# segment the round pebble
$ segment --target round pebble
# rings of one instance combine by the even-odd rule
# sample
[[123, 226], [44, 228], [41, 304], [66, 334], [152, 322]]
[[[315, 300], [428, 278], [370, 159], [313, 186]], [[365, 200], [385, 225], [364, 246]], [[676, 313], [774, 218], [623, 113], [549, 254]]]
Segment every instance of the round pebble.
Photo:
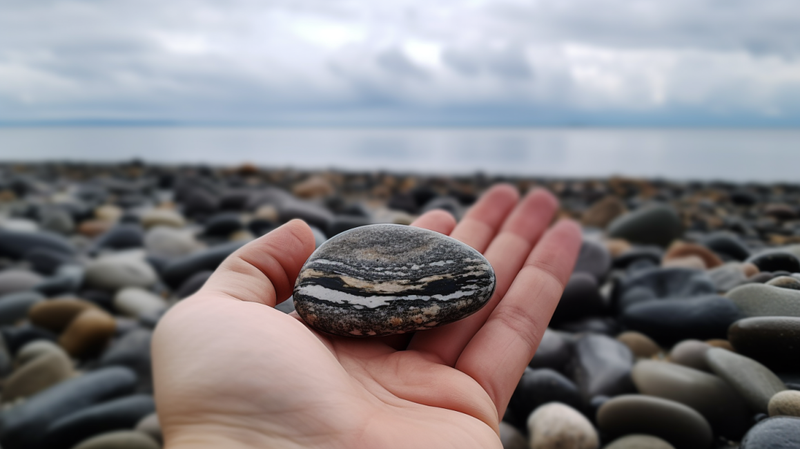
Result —
[[676, 449], [672, 445], [660, 438], [648, 435], [629, 435], [617, 439], [605, 446], [604, 449]]
[[571, 407], [555, 402], [540, 406], [531, 414], [527, 421], [527, 425], [529, 436], [529, 449], [558, 449], [567, 447], [577, 449], [597, 449], [599, 445], [599, 438], [596, 431], [590, 422], [580, 413]]
[[800, 391], [790, 390], [785, 390], [777, 393], [771, 398], [768, 404], [768, 410], [769, 416], [791, 416], [800, 417]]

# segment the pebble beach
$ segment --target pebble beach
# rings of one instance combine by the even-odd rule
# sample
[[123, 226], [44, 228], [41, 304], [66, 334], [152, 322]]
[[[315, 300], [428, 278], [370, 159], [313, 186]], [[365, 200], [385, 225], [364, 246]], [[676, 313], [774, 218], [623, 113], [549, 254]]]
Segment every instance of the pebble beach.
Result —
[[[292, 219], [303, 219], [313, 228], [317, 246], [336, 235], [359, 226], [382, 223], [407, 225], [424, 212], [441, 208], [459, 219], [484, 190], [499, 182], [514, 184], [521, 193], [546, 187], [560, 199], [559, 217], [574, 218], [584, 227], [580, 257], [537, 352], [519, 382], [500, 427], [504, 449], [755, 449], [800, 447], [800, 184], [675, 181], [617, 177], [585, 179], [510, 177], [480, 174], [451, 176], [389, 172], [360, 172], [278, 169], [248, 164], [233, 166], [159, 165], [136, 160], [121, 164], [48, 163], [0, 163], [0, 448], [158, 449], [163, 443], [153, 397], [150, 350], [152, 331], [167, 309], [197, 291], [220, 263], [237, 248]], [[277, 306], [286, 313], [294, 310], [291, 299]]]

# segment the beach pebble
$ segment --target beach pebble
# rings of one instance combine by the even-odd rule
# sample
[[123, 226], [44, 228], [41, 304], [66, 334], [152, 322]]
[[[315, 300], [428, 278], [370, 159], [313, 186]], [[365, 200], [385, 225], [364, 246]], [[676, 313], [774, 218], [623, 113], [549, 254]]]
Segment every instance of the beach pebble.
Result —
[[777, 393], [771, 398], [768, 404], [768, 408], [769, 416], [791, 416], [800, 417], [800, 391], [792, 390], [786, 390]]
[[[140, 420], [135, 426], [135, 430], [143, 433], [151, 437], [158, 442], [163, 444], [163, 435], [158, 416], [156, 413], [151, 413]], [[512, 427], [501, 422], [500, 428], [501, 430], [501, 440], [504, 431], [504, 427]], [[527, 449], [523, 447], [520, 449]]]
[[510, 400], [508, 407], [515, 416], [525, 418], [541, 405], [551, 402], [557, 402], [565, 404], [577, 409], [581, 409], [582, 403], [581, 395], [576, 385], [563, 375], [549, 368], [536, 369], [526, 368]]
[[75, 230], [75, 223], [72, 216], [65, 210], [60, 208], [50, 207], [52, 208], [47, 208], [42, 211], [39, 224], [42, 230], [48, 231], [64, 235], [69, 235]]
[[706, 273], [716, 287], [716, 290], [720, 292], [726, 292], [744, 283], [748, 277], [745, 272], [744, 264], [737, 262], [729, 262], [707, 271]]
[[202, 249], [202, 244], [198, 242], [190, 231], [160, 225], [151, 228], [146, 233], [144, 237], [144, 246], [148, 254], [152, 256], [168, 259], [173, 259], [181, 257]]
[[503, 449], [528, 449], [528, 445], [525, 436], [513, 426], [502, 420], [499, 425], [500, 433], [500, 439]]
[[77, 228], [78, 233], [89, 238], [95, 238], [109, 231], [114, 227], [115, 223], [107, 220], [89, 219], [81, 222]]
[[94, 213], [95, 218], [111, 222], [118, 222], [125, 212], [121, 208], [115, 205], [111, 204], [104, 204], [95, 208]]
[[[658, 266], [663, 257], [663, 250], [656, 246], [636, 246], [629, 249], [614, 257], [612, 261], [612, 266], [615, 268], [625, 269], [639, 262], [645, 262], [652, 266]], [[617, 240], [621, 242], [625, 240]]]
[[293, 186], [292, 193], [299, 198], [309, 199], [328, 196], [334, 193], [334, 188], [328, 180], [318, 175], [313, 175], [303, 181]]
[[782, 370], [797, 370], [800, 366], [800, 317], [753, 317], [740, 320], [732, 324], [728, 331], [728, 339], [737, 352], [754, 359], [773, 369]]
[[55, 251], [47, 248], [39, 247], [27, 252], [23, 255], [23, 259], [28, 262], [33, 270], [40, 274], [47, 276], [55, 274], [58, 268], [63, 265], [74, 262], [74, 258], [72, 256], [59, 251]]
[[144, 228], [148, 229], [157, 226], [163, 226], [173, 228], [183, 228], [186, 224], [185, 218], [177, 211], [170, 209], [151, 209], [144, 212], [141, 217], [141, 223]]
[[328, 225], [326, 230], [326, 234], [328, 237], [332, 237], [348, 230], [361, 226], [365, 226], [373, 223], [372, 219], [368, 217], [349, 215], [336, 215]]
[[216, 196], [202, 189], [193, 189], [190, 190], [182, 203], [182, 211], [185, 216], [197, 219], [202, 219], [210, 216], [218, 211], [219, 201]]
[[785, 384], [770, 370], [756, 361], [741, 355], [719, 348], [712, 348], [706, 352], [706, 361], [715, 374], [727, 381], [741, 396], [754, 412], [768, 413], [768, 402], [777, 393], [787, 389]]
[[639, 392], [643, 394], [672, 400], [691, 407], [705, 417], [716, 434], [722, 435], [733, 440], [739, 440], [749, 425], [751, 414], [745, 403], [726, 381], [712, 374], [667, 362], [640, 360], [633, 368], [632, 377]]
[[236, 232], [244, 229], [244, 225], [240, 216], [238, 213], [227, 212], [213, 215], [206, 221], [203, 234], [207, 236], [227, 237]]
[[598, 282], [602, 281], [610, 270], [612, 260], [611, 255], [607, 248], [602, 243], [591, 240], [584, 239], [582, 244], [576, 264], [574, 269], [574, 273], [588, 273], [595, 277]]
[[727, 292], [725, 296], [738, 306], [744, 317], [771, 316], [779, 316], [800, 317], [800, 291], [762, 284], [746, 284], [735, 288], [731, 291]]
[[73, 264], [69, 264], [60, 266], [54, 275], [45, 279], [34, 287], [34, 289], [48, 296], [57, 296], [75, 293], [83, 284], [85, 276], [85, 270], [81, 265]]
[[103, 352], [98, 361], [98, 366], [102, 367], [117, 366], [123, 366], [129, 368], [135, 372], [138, 378], [137, 387], [137, 392], [152, 392], [152, 363], [151, 354], [152, 330], [140, 328], [135, 328], [111, 343], [109, 347]]
[[581, 221], [585, 226], [594, 227], [601, 229], [605, 229], [613, 220], [627, 212], [625, 204], [619, 197], [615, 196], [609, 195], [593, 203], [581, 216]]
[[572, 344], [560, 332], [547, 328], [541, 340], [534, 356], [528, 365], [532, 368], [550, 368], [557, 371], [563, 372], [566, 363], [570, 360], [572, 352]]
[[664, 256], [664, 261], [666, 261], [694, 256], [700, 258], [705, 268], [714, 268], [723, 264], [723, 261], [712, 251], [702, 245], [684, 242], [674, 242], [668, 249]]
[[585, 272], [577, 272], [572, 275], [567, 283], [557, 307], [551, 319], [551, 325], [555, 327], [560, 323], [571, 321], [587, 317], [602, 315], [605, 311], [605, 302], [599, 291], [596, 277], [593, 274]]
[[790, 252], [778, 250], [770, 250], [756, 254], [747, 259], [747, 262], [751, 263], [758, 267], [760, 271], [764, 272], [785, 271], [792, 273], [800, 272], [800, 259]]
[[34, 291], [25, 291], [0, 296], [0, 325], [10, 325], [23, 318], [27, 317], [30, 309], [36, 304], [45, 300], [45, 298], [41, 293]]
[[85, 281], [90, 288], [112, 291], [116, 291], [125, 287], [141, 287], [146, 288], [152, 286], [158, 279], [157, 275], [153, 268], [143, 259], [139, 253], [120, 253], [97, 258], [86, 264]]
[[608, 336], [588, 333], [580, 336], [574, 344], [574, 355], [567, 369], [580, 390], [585, 402], [589, 402], [591, 398], [601, 395], [610, 396], [634, 392], [635, 388], [630, 375], [633, 364], [633, 354], [624, 344]]
[[287, 222], [293, 219], [300, 219], [304, 221], [308, 224], [316, 227], [322, 230], [327, 229], [329, 223], [333, 220], [334, 216], [329, 210], [316, 204], [310, 202], [293, 199], [282, 202], [278, 209], [280, 222]]
[[40, 356], [54, 352], [64, 353], [63, 349], [54, 342], [47, 340], [34, 340], [21, 347], [14, 356], [14, 365], [15, 370]]
[[200, 290], [213, 273], [213, 271], [207, 270], [198, 272], [182, 283], [178, 289], [175, 292], [174, 296], [180, 299], [190, 296]]
[[800, 279], [790, 276], [778, 276], [766, 282], [766, 285], [770, 285], [778, 287], [791, 289], [794, 290], [800, 290]]
[[116, 324], [114, 318], [104, 311], [97, 309], [87, 309], [82, 312], [70, 322], [69, 326], [64, 330], [59, 339], [59, 344], [72, 356], [78, 358], [83, 358], [95, 355], [101, 351], [109, 341], [116, 331]]
[[27, 344], [34, 341], [39, 340], [57, 341], [58, 336], [50, 331], [28, 323], [21, 326], [2, 328], [1, 332], [7, 349], [12, 354], [16, 354], [17, 351]]
[[529, 436], [529, 449], [558, 449], [563, 448], [586, 449], [597, 449], [599, 445], [599, 437], [591, 423], [580, 413], [573, 408], [557, 402], [553, 402], [538, 407], [530, 416], [527, 421], [527, 425]]
[[29, 321], [38, 326], [49, 330], [55, 333], [61, 333], [70, 323], [76, 316], [85, 310], [98, 307], [90, 302], [75, 298], [57, 298], [50, 300], [38, 303], [31, 307], [28, 314]]
[[604, 447], [604, 449], [676, 449], [672, 445], [660, 438], [648, 435], [638, 434], [629, 435], [616, 439]]
[[345, 336], [387, 335], [431, 328], [461, 319], [477, 311], [489, 300], [495, 288], [495, 276], [491, 266], [479, 252], [460, 242], [435, 232], [406, 226], [382, 224], [362, 227], [340, 234], [324, 243], [306, 262], [297, 278], [293, 296], [296, 311], [310, 325], [322, 331]]
[[70, 255], [75, 254], [75, 249], [71, 243], [63, 237], [54, 233], [44, 232], [25, 232], [5, 230], [0, 229], [0, 257], [7, 257], [13, 259], [21, 259], [25, 253], [36, 248], [44, 248]]
[[46, 429], [53, 423], [64, 416], [114, 398], [130, 394], [135, 387], [136, 375], [127, 368], [115, 367], [97, 370], [62, 382], [37, 394], [23, 403], [2, 412], [3, 424], [0, 428], [0, 444], [5, 449], [24, 449], [38, 446]]
[[712, 440], [712, 429], [703, 416], [693, 409], [687, 406], [674, 401], [645, 395], [622, 395], [613, 398], [604, 403], [597, 412], [597, 420], [598, 428], [612, 437], [633, 434], [643, 434], [652, 435], [663, 439], [671, 444], [677, 449], [708, 449]]
[[141, 419], [155, 411], [155, 404], [151, 395], [133, 395], [105, 402], [68, 414], [52, 423], [46, 430], [41, 445], [50, 449], [69, 449], [84, 440], [111, 431], [132, 429]]
[[162, 298], [147, 290], [137, 287], [126, 287], [116, 292], [113, 301], [114, 307], [116, 311], [125, 316], [135, 318], [144, 313], [164, 310], [167, 306], [166, 301]]
[[135, 431], [125, 430], [123, 431], [118, 431], [101, 434], [88, 439], [73, 447], [72, 449], [161, 449], [161, 445], [149, 436], [143, 433]]
[[631, 351], [635, 358], [649, 358], [661, 353], [661, 347], [646, 335], [635, 331], [627, 331], [618, 335], [616, 339], [626, 345]]
[[685, 268], [648, 268], [630, 275], [626, 278], [618, 280], [612, 293], [612, 298], [616, 300], [619, 309], [623, 310], [632, 304], [652, 299], [675, 298], [687, 298], [716, 293], [716, 286], [704, 272]]
[[750, 251], [738, 236], [730, 232], [722, 231], [718, 231], [710, 234], [702, 239], [701, 243], [715, 252], [728, 257], [734, 260], [743, 261], [750, 257]]
[[725, 297], [712, 295], [692, 298], [651, 300], [640, 302], [632, 305], [625, 309], [621, 317], [623, 325], [628, 329], [644, 333], [662, 345], [668, 346], [680, 341], [693, 338], [698, 339], [725, 338], [729, 326], [741, 317], [740, 311], [734, 303]]
[[94, 243], [93, 247], [99, 249], [111, 249], [118, 250], [144, 247], [144, 233], [141, 227], [137, 224], [126, 224], [118, 224], [97, 238]]
[[689, 339], [680, 342], [673, 347], [669, 354], [669, 361], [676, 364], [681, 365], [698, 370], [708, 372], [712, 372], [705, 358], [705, 354], [713, 345], [697, 340]]
[[163, 281], [168, 284], [171, 288], [176, 289], [184, 282], [198, 272], [209, 270], [215, 270], [222, 262], [226, 258], [237, 249], [244, 245], [245, 242], [233, 242], [215, 246], [175, 259], [168, 263], [161, 274]]
[[31, 271], [20, 269], [7, 269], [0, 272], [0, 296], [7, 295], [13, 293], [31, 290], [33, 287], [42, 282], [43, 278], [39, 275]]
[[2, 402], [12, 402], [17, 399], [31, 396], [73, 376], [73, 367], [72, 362], [65, 352], [61, 350], [50, 349], [49, 351], [41, 353], [36, 357], [21, 364], [14, 371], [10, 376], [3, 380]]
[[742, 441], [739, 449], [795, 449], [800, 447], [800, 418], [781, 416], [777, 416], [760, 421], [751, 428], [745, 436]]
[[690, 256], [677, 257], [673, 257], [662, 261], [661, 266], [666, 268], [670, 267], [674, 267], [687, 268], [697, 270], [706, 270], [707, 266], [701, 257], [694, 255], [688, 255]]
[[644, 244], [652, 244], [665, 247], [682, 235], [683, 227], [675, 209], [667, 205], [646, 206], [618, 217], [609, 224], [607, 230], [610, 238], [623, 238], [633, 243]]

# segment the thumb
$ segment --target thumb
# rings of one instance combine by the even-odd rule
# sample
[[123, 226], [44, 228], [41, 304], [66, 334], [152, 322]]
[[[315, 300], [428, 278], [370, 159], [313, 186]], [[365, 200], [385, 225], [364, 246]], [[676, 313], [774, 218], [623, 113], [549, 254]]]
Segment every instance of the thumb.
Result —
[[297, 276], [302, 266], [315, 248], [313, 233], [306, 223], [300, 220], [292, 220], [267, 234], [245, 245], [227, 257], [207, 281], [199, 293], [218, 292], [243, 301], [259, 302], [272, 307], [290, 297]]

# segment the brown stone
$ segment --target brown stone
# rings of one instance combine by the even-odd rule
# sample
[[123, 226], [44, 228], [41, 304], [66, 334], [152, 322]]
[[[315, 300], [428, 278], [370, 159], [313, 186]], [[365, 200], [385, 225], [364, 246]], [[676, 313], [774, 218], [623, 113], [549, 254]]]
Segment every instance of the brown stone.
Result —
[[714, 339], [704, 342], [713, 347], [716, 347], [728, 350], [732, 352], [736, 352], [734, 348], [731, 343], [727, 340], [723, 339]]
[[79, 233], [88, 237], [95, 237], [104, 233], [111, 229], [114, 225], [114, 222], [109, 221], [105, 220], [93, 219], [89, 219], [91, 220], [86, 220], [80, 223], [78, 227], [78, 231]]
[[702, 259], [706, 268], [714, 268], [723, 264], [723, 261], [712, 251], [704, 246], [692, 243], [682, 242], [677, 242], [672, 244], [665, 254], [663, 259], [665, 262], [669, 260], [691, 256], [696, 256]]
[[742, 269], [744, 274], [746, 278], [749, 278], [760, 272], [759, 268], [756, 265], [752, 263], [747, 262], [742, 265]]
[[87, 309], [93, 308], [97, 308], [97, 306], [87, 301], [73, 298], [59, 298], [38, 303], [31, 307], [28, 313], [29, 320], [34, 324], [52, 331], [56, 333], [61, 333], [77, 315]]
[[71, 356], [79, 358], [89, 357], [98, 353], [104, 348], [114, 334], [116, 329], [116, 323], [113, 317], [104, 311], [97, 309], [87, 309], [78, 315], [68, 326], [59, 339], [59, 343]]
[[581, 218], [581, 222], [586, 226], [596, 227], [602, 229], [606, 228], [609, 223], [619, 216], [625, 213], [627, 209], [623, 201], [617, 196], [610, 195], [596, 202], [588, 209], [584, 212]]
[[95, 217], [100, 220], [112, 222], [117, 222], [121, 218], [123, 214], [123, 210], [119, 207], [114, 205], [107, 205], [109, 204], [100, 206], [95, 209]]
[[707, 343], [697, 340], [684, 340], [674, 346], [670, 352], [668, 359], [673, 363], [685, 366], [707, 372], [712, 372], [706, 361], [705, 354], [712, 346]]
[[610, 239], [605, 242], [606, 248], [608, 249], [612, 257], [618, 257], [632, 248], [632, 246], [627, 240], [621, 239]]
[[313, 176], [297, 184], [293, 188], [294, 195], [300, 198], [309, 199], [328, 196], [334, 193], [334, 189], [330, 182], [321, 176]]
[[644, 334], [634, 331], [627, 331], [617, 336], [616, 339], [626, 345], [631, 351], [636, 358], [649, 358], [656, 355], [661, 352], [661, 348], [654, 341]]
[[673, 267], [688, 268], [698, 270], [706, 270], [707, 267], [703, 259], [698, 256], [694, 255], [691, 255], [683, 257], [678, 257], [667, 259], [662, 260], [662, 267], [668, 268]]

